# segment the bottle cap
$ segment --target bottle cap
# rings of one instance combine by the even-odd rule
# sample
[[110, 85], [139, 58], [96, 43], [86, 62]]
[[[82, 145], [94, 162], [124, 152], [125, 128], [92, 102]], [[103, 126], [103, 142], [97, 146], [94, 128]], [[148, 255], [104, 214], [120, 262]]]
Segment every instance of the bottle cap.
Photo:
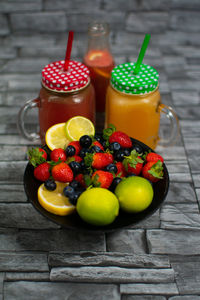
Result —
[[125, 63], [117, 66], [112, 70], [111, 75], [111, 83], [114, 88], [121, 92], [129, 94], [145, 94], [153, 91], [157, 88], [159, 79], [159, 75], [157, 71], [152, 67], [148, 65], [144, 64], [141, 64], [140, 69], [140, 70], [135, 76], [134, 71], [136, 63], [130, 62], [132, 63]]
[[85, 65], [80, 62], [74, 61], [69, 61], [68, 71], [64, 71], [64, 64], [65, 62], [66, 61], [63, 60], [59, 61], [53, 62], [44, 67], [42, 71], [42, 84], [47, 88], [53, 91], [60, 92], [71, 92], [76, 91], [84, 87], [89, 83], [90, 79], [89, 74], [89, 70]]

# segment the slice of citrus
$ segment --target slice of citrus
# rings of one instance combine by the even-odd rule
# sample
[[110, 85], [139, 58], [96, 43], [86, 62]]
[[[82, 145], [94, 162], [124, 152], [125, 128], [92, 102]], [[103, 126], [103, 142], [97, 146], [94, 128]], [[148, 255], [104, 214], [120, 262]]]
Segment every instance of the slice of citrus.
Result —
[[71, 204], [66, 196], [64, 196], [63, 191], [64, 187], [65, 187], [69, 184], [67, 183], [56, 182], [57, 186], [55, 190], [53, 191], [48, 191], [42, 183], [38, 189], [38, 200], [41, 206], [48, 211], [54, 214], [64, 216], [73, 213], [75, 210], [75, 206]]
[[103, 53], [99, 51], [94, 51], [96, 52], [92, 52], [89, 56], [89, 60], [96, 60], [94, 59], [99, 58], [103, 56]]
[[94, 135], [95, 133], [95, 129], [93, 124], [88, 118], [80, 116], [76, 116], [74, 117], [73, 117], [66, 122], [65, 131], [66, 129], [66, 135], [67, 137], [70, 141], [79, 140], [81, 136], [86, 135]]
[[65, 124], [67, 123], [58, 123], [49, 128], [46, 133], [45, 137], [45, 141], [50, 150], [55, 150], [53, 149], [60, 148], [65, 149], [69, 143], [69, 141], [67, 138], [65, 128]]

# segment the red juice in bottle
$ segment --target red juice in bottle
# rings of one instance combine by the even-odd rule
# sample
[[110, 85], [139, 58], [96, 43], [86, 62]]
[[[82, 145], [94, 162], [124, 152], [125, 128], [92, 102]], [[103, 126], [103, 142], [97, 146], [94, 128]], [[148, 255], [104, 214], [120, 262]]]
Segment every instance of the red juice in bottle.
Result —
[[96, 111], [99, 112], [104, 112], [105, 110], [105, 105], [106, 91], [109, 84], [112, 69], [114, 68], [114, 63], [113, 58], [109, 51], [106, 49], [104, 50], [91, 50], [88, 52], [84, 58], [84, 62], [87, 67], [89, 68], [90, 72], [91, 81], [95, 89], [96, 99]]
[[97, 22], [95, 21], [89, 25], [88, 34], [88, 47], [87, 51], [84, 56], [83, 61], [85, 65], [89, 68], [90, 72], [91, 81], [93, 85], [95, 90], [96, 106], [96, 112], [105, 112], [105, 103], [107, 87], [108, 87], [111, 75], [111, 72], [114, 67], [114, 60], [110, 51], [109, 44], [109, 28], [107, 23]]

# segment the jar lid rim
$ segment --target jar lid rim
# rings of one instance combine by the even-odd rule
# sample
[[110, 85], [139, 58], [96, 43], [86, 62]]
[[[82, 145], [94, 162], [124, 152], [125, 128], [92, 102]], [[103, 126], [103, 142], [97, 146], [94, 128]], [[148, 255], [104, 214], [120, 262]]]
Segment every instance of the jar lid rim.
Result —
[[68, 94], [80, 91], [86, 88], [90, 83], [91, 82], [90, 79], [88, 81], [84, 86], [77, 88], [73, 90], [67, 90], [69, 91], [62, 90], [58, 90], [50, 88], [49, 87], [45, 85], [43, 81], [41, 81], [42, 86], [46, 89], [50, 91], [62, 94]]
[[159, 79], [159, 75], [156, 69], [146, 64], [141, 64], [139, 72], [136, 74], [134, 74], [134, 70], [136, 65], [136, 63], [132, 62], [128, 63], [125, 63], [117, 66], [112, 70], [111, 77], [111, 82], [115, 89], [127, 94], [145, 94], [155, 90], [158, 85]]
[[63, 60], [59, 61], [56, 61], [49, 64], [44, 67], [42, 71], [42, 83], [51, 90], [54, 90], [60, 92], [69, 92], [80, 89], [81, 88], [86, 86], [90, 78], [90, 72], [88, 68], [83, 63], [76, 61], [70, 60], [69, 63], [68, 68], [66, 71], [64, 67], [65, 61]]

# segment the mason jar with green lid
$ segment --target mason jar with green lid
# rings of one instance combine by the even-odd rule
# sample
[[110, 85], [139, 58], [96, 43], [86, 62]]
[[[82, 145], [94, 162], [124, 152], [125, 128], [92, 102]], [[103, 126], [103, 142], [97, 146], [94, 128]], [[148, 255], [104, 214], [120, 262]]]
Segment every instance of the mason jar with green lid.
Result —
[[[161, 98], [159, 90], [159, 73], [152, 67], [145, 64], [141, 64], [139, 72], [134, 75], [135, 63], [131, 62], [132, 63], [126, 63], [116, 66], [111, 73], [111, 77], [110, 84], [107, 90], [106, 101], [106, 119], [105, 124], [106, 128], [110, 124], [114, 124], [118, 130], [127, 133], [129, 136], [141, 141], [153, 149], [154, 150], [159, 140], [159, 144], [166, 145], [172, 144], [176, 138], [179, 130], [178, 119], [172, 108], [161, 103]], [[166, 138], [159, 139], [160, 115], [162, 113], [171, 121], [166, 125], [170, 127], [170, 132]]]

